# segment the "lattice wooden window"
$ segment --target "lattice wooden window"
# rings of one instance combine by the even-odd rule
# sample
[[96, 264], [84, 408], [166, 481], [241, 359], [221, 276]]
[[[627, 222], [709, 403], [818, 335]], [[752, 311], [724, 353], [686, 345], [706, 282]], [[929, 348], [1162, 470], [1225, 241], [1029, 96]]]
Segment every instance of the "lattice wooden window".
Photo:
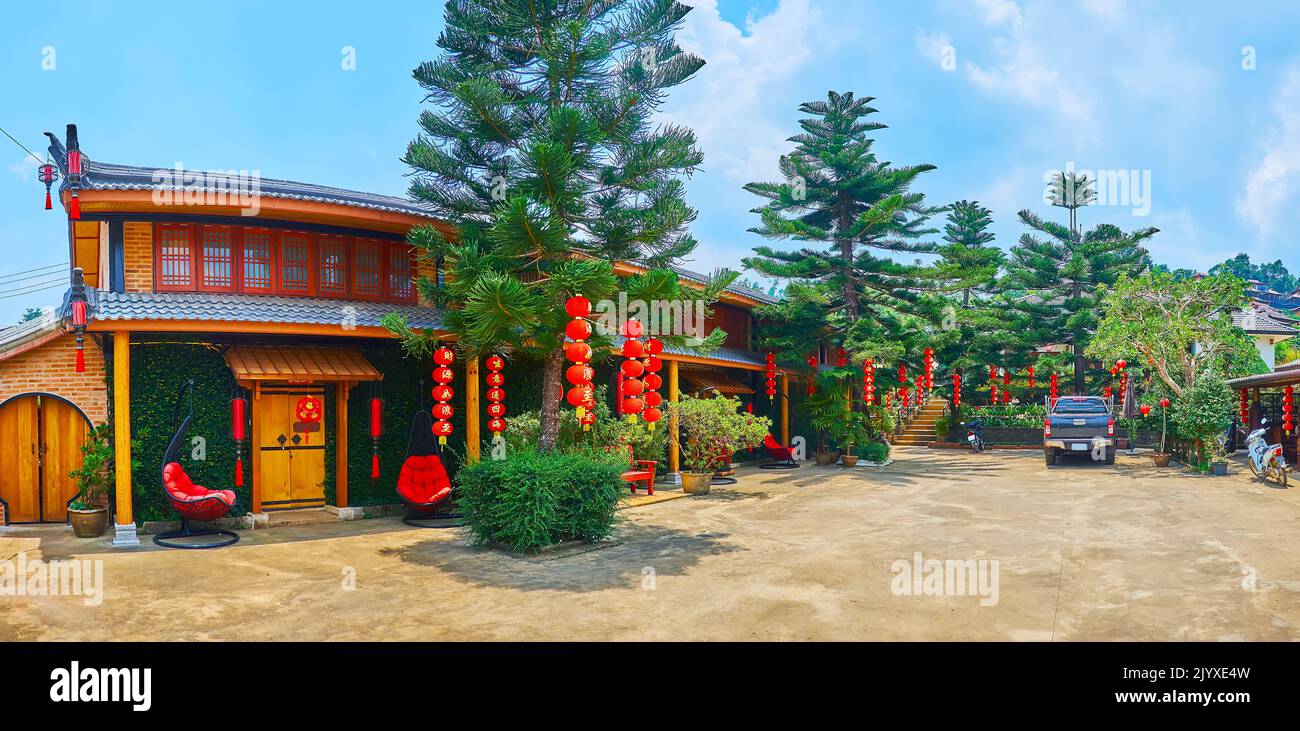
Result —
[[241, 291], [266, 293], [274, 291], [273, 246], [273, 238], [271, 232], [245, 229], [242, 233], [242, 276]]
[[199, 231], [198, 268], [199, 276], [198, 289], [212, 291], [234, 291], [234, 248], [232, 243], [233, 233], [230, 228], [217, 226], [200, 226]]
[[192, 229], [188, 226], [176, 225], [161, 225], [156, 228], [158, 239], [158, 280], [157, 285], [159, 290], [194, 290]]
[[287, 293], [306, 294], [311, 292], [311, 279], [312, 261], [310, 240], [306, 235], [286, 233], [281, 235], [280, 261], [280, 291]]
[[347, 240], [342, 238], [330, 236], [321, 236], [319, 240], [318, 251], [319, 292], [323, 295], [342, 295], [348, 292], [347, 249]]
[[373, 299], [379, 299], [383, 292], [383, 269], [384, 259], [381, 255], [382, 244], [376, 241], [359, 240], [355, 242], [353, 266], [354, 275], [353, 284], [353, 295], [358, 298]]
[[388, 283], [387, 294], [390, 299], [401, 301], [411, 301], [414, 297], [414, 288], [412, 276], [412, 260], [409, 246], [403, 243], [390, 245], [388, 249]]

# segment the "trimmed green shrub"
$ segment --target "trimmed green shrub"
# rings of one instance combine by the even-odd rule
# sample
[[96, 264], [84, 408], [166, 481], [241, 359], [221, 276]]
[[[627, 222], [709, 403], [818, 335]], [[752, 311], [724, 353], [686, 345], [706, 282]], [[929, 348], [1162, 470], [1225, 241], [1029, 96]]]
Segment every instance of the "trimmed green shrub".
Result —
[[620, 476], [626, 467], [621, 455], [611, 455], [602, 451], [539, 454], [533, 450], [510, 453], [502, 460], [485, 460], [461, 468], [455, 478], [460, 509], [476, 543], [504, 545], [516, 552], [535, 550], [572, 538], [593, 542], [610, 536], [617, 522], [619, 501], [626, 488]]
[[873, 441], [865, 445], [862, 451], [861, 459], [868, 462], [878, 463], [883, 462], [888, 458], [890, 451], [890, 445], [886, 443]]
[[936, 420], [935, 427], [935, 432], [937, 437], [942, 440], [949, 439], [950, 423], [951, 419], [947, 416], [941, 416]]

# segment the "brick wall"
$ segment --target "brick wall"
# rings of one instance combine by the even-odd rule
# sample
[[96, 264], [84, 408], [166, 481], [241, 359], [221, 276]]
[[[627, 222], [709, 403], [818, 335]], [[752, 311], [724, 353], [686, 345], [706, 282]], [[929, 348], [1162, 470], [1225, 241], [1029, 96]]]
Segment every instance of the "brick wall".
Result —
[[124, 287], [126, 292], [148, 292], [153, 290], [153, 240], [152, 225], [147, 222], [125, 222], [123, 227], [124, 241]]
[[31, 392], [47, 392], [65, 398], [79, 407], [94, 424], [106, 421], [108, 417], [108, 390], [105, 380], [105, 364], [100, 344], [93, 336], [87, 335], [84, 342], [85, 372], [75, 373], [75, 336], [66, 334], [29, 351], [0, 362], [0, 401], [19, 394]]

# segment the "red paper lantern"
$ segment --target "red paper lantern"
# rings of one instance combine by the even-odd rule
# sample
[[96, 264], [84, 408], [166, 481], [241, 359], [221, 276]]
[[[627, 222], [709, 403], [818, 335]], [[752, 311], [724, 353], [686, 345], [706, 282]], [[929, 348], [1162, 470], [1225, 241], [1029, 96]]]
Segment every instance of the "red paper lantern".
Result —
[[643, 401], [647, 407], [657, 407], [663, 402], [663, 398], [661, 394], [656, 391], [646, 391], [643, 396]]
[[1151, 406], [1147, 404], [1142, 404], [1139, 408], [1140, 413], [1145, 417], [1149, 414], [1151, 410]]
[[638, 320], [632, 319], [625, 321], [621, 329], [621, 334], [628, 339], [635, 339], [640, 337], [643, 332], [643, 326]]
[[504, 416], [506, 412], [506, 408], [504, 404], [499, 402], [493, 402], [488, 404], [486, 410], [489, 416], [496, 417]]
[[1162, 398], [1159, 403], [1162, 408], [1169, 408], [1171, 401], [1167, 398]]
[[432, 388], [431, 395], [435, 401], [451, 401], [454, 395], [454, 391], [449, 385], [439, 385]]
[[625, 398], [623, 401], [623, 409], [624, 413], [634, 415], [639, 414], [645, 406], [642, 400], [638, 398]]
[[[594, 369], [584, 363], [578, 363], [567, 368], [565, 374], [566, 380], [573, 385], [581, 385], [589, 383], [594, 376]], [[502, 385], [500, 383], [491, 385]]]
[[454, 350], [444, 346], [438, 348], [434, 353], [433, 359], [436, 364], [446, 367], [452, 365], [455, 359]]
[[588, 401], [588, 396], [591, 391], [591, 387], [587, 385], [575, 386], [569, 389], [566, 394], [566, 399], [569, 405], [576, 408], [584, 406]]
[[434, 435], [438, 437], [440, 444], [446, 444], [446, 438], [453, 433], [453, 425], [447, 421], [438, 421], [433, 424], [432, 429]]
[[493, 417], [487, 422], [488, 430], [494, 434], [498, 434], [506, 429], [507, 423], [503, 418]]
[[591, 336], [592, 330], [591, 324], [585, 320], [579, 319], [574, 319], [567, 324], [565, 332], [568, 338], [575, 341], [584, 340]]
[[450, 404], [441, 402], [434, 405], [431, 412], [435, 419], [444, 420], [450, 420], [454, 414], [454, 407]]
[[498, 355], [492, 355], [485, 360], [485, 364], [489, 371], [500, 371], [504, 369], [505, 365], [504, 359]]
[[504, 401], [506, 396], [505, 390], [501, 388], [491, 388], [486, 392], [486, 396], [489, 401]]
[[584, 363], [590, 361], [592, 350], [589, 344], [582, 342], [567, 342], [564, 346], [566, 359], [573, 362]]
[[650, 390], [659, 390], [662, 386], [662, 377], [654, 372], [646, 373], [643, 379], [646, 388]]
[[621, 365], [621, 370], [624, 376], [631, 378], [635, 378], [641, 376], [645, 371], [644, 365], [639, 360], [633, 359], [625, 360]]
[[643, 381], [635, 378], [629, 378], [624, 381], [624, 394], [627, 396], [640, 396], [645, 390]]
[[654, 424], [662, 419], [662, 414], [661, 410], [650, 405], [649, 407], [645, 408], [642, 417], [647, 423]]
[[663, 352], [664, 345], [661, 341], [655, 338], [648, 338], [645, 343], [646, 351], [651, 355], [657, 356]]
[[571, 297], [567, 300], [565, 306], [566, 312], [570, 318], [585, 318], [591, 313], [591, 304], [589, 300], [581, 295]]
[[441, 384], [448, 384], [454, 380], [454, 372], [451, 368], [443, 366], [445, 367], [434, 368], [432, 375], [434, 381]]

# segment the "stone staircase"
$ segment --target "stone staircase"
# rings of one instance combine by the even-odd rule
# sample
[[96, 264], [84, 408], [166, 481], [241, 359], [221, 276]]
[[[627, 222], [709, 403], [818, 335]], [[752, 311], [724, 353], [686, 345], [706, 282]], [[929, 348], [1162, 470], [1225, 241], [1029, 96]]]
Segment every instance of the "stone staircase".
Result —
[[914, 416], [911, 422], [907, 424], [902, 433], [895, 436], [893, 444], [901, 446], [927, 446], [936, 441], [935, 424], [942, 415], [947, 405], [947, 400], [939, 397], [929, 398]]

